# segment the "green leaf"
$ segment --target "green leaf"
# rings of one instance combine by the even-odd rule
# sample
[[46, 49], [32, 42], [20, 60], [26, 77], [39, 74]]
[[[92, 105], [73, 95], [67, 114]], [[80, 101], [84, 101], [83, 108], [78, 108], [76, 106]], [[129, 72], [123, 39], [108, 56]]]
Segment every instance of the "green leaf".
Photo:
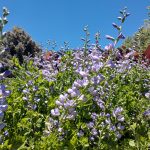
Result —
[[131, 147], [135, 147], [135, 143], [134, 140], [130, 140], [129, 143], [129, 144]]
[[89, 146], [88, 139], [87, 137], [81, 137], [79, 141], [81, 142], [82, 146], [87, 147]]
[[134, 131], [136, 128], [136, 123], [133, 123], [131, 126], [131, 127]]
[[74, 135], [71, 139], [70, 141], [71, 145], [76, 145], [77, 143], [77, 137]]
[[150, 132], [149, 130], [148, 135], [149, 141], [150, 139]]

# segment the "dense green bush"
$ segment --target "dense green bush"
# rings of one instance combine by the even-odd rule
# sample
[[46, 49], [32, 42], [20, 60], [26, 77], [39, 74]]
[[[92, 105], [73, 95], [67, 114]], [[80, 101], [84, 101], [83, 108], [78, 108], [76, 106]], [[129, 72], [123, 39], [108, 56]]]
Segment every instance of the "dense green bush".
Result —
[[133, 37], [128, 37], [123, 44], [125, 46], [128, 48], [132, 48], [136, 50], [137, 51], [141, 52], [145, 50], [147, 50], [145, 49], [149, 46], [147, 45], [150, 45], [150, 25], [148, 26], [146, 28], [146, 26], [139, 29], [139, 31], [135, 33]]
[[[99, 48], [98, 42], [89, 48], [89, 42], [88, 37], [84, 38], [84, 47], [80, 50], [73, 51], [71, 50], [66, 51], [59, 62], [59, 70], [50, 66], [55, 66], [56, 61], [49, 61], [36, 57], [33, 58], [27, 57], [25, 62], [20, 65], [20, 58], [13, 57], [11, 64], [15, 67], [12, 71], [14, 76], [11, 78], [5, 78], [9, 71], [0, 75], [0, 149], [5, 150], [83, 150], [132, 150], [145, 150], [150, 148], [150, 84], [150, 67], [145, 65], [140, 61], [134, 61], [132, 56], [127, 58], [123, 58], [119, 60], [116, 59], [117, 51], [115, 47], [118, 41], [125, 38], [121, 31], [121, 27], [113, 23], [114, 28], [119, 31], [118, 35], [115, 39], [107, 34], [107, 38], [113, 42], [111, 45], [105, 46], [109, 53], [106, 57]], [[119, 19], [122, 25], [128, 15], [126, 8], [120, 11], [121, 15]], [[14, 47], [12, 56], [17, 54], [16, 46], [23, 47], [19, 43]], [[87, 27], [83, 30], [89, 35]], [[23, 54], [29, 55], [23, 50]], [[41, 69], [37, 68], [40, 64]]]
[[[150, 46], [150, 12], [148, 12], [148, 18], [149, 19], [145, 20], [144, 25], [140, 28], [139, 29], [134, 35], [127, 38], [126, 39], [123, 44], [125, 46], [128, 48], [134, 48], [135, 50], [140, 52], [146, 50], [146, 49], [148, 46], [149, 44]], [[149, 11], [150, 9], [149, 9], [150, 7], [148, 7], [148, 9]]]
[[30, 56], [33, 57], [38, 53], [42, 51], [41, 49], [32, 39], [23, 29], [16, 27], [14, 27], [12, 31], [7, 31], [9, 32], [5, 33], [5, 36], [3, 40], [3, 45], [7, 50], [8, 54], [7, 52], [5, 55], [7, 58], [9, 52], [10, 56], [9, 57], [16, 56], [19, 60], [20, 63], [23, 63], [24, 58], [22, 57], [26, 56]]

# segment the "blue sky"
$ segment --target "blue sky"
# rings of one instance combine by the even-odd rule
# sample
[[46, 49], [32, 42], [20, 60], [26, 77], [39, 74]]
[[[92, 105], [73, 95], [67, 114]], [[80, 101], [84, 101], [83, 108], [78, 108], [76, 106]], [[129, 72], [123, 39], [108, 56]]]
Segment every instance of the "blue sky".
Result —
[[104, 38], [106, 34], [114, 36], [117, 34], [116, 30], [111, 26], [112, 22], [118, 23], [117, 18], [119, 14], [119, 10], [126, 6], [128, 7], [128, 11], [132, 14], [127, 19], [124, 25], [123, 32], [125, 36], [129, 36], [134, 34], [143, 23], [143, 22], [147, 17], [147, 12], [146, 7], [150, 4], [150, 0], [0, 0], [0, 8], [2, 11], [2, 7], [5, 6], [9, 9], [10, 15], [8, 18], [9, 22], [5, 29], [6, 31], [11, 30], [13, 26], [18, 26], [22, 28], [31, 35], [32, 39], [39, 43], [41, 43], [45, 45], [47, 40], [54, 40], [58, 43], [56, 49], [58, 49], [62, 46], [64, 41], [68, 41], [70, 43], [70, 47], [76, 48], [82, 46], [81, 37], [84, 37], [83, 27], [87, 25], [89, 26], [90, 36], [92, 42], [94, 38], [94, 34], [99, 30], [101, 34], [101, 39], [100, 44], [101, 42], [102, 47], [110, 42]]

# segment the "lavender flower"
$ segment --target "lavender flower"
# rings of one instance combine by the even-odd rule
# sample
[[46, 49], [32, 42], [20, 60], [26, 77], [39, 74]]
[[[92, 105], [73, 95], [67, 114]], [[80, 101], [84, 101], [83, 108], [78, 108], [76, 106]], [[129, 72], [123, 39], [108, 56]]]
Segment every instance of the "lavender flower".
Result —
[[121, 32], [118, 37], [118, 39], [125, 39], [125, 37]]
[[74, 80], [73, 86], [78, 87], [76, 88], [82, 87], [83, 82], [81, 81], [83, 80], [76, 80], [75, 82]]
[[120, 115], [117, 117], [117, 119], [118, 121], [123, 122], [125, 120], [124, 116]]
[[7, 70], [3, 73], [4, 78], [5, 77], [6, 77], [10, 75], [11, 73], [11, 71]]
[[98, 63], [100, 64], [96, 64], [92, 65], [91, 70], [94, 72], [98, 72], [103, 65], [103, 63]]
[[118, 30], [122, 29], [121, 28], [121, 26], [120, 28], [117, 24], [113, 23], [112, 22], [113, 27], [117, 29]]
[[2, 110], [0, 110], [0, 118], [3, 118], [4, 114]]
[[122, 130], [124, 130], [126, 128], [120, 124], [122, 123], [118, 123], [117, 125], [117, 129]]
[[1, 99], [0, 97], [0, 105], [2, 105], [6, 104], [6, 100], [3, 96]]
[[67, 93], [68, 92], [70, 94], [74, 92], [73, 89], [68, 89]]
[[123, 108], [122, 107], [118, 107], [114, 109], [113, 114], [114, 117], [118, 116], [123, 110]]
[[105, 107], [103, 103], [98, 103], [98, 105], [103, 111], [105, 108]]
[[57, 99], [56, 102], [55, 102], [57, 106], [62, 106], [64, 104], [59, 101]]
[[28, 94], [29, 93], [29, 89], [24, 89], [23, 92], [24, 94]]
[[105, 121], [106, 124], [110, 124], [111, 123], [111, 119], [109, 118], [108, 117]]
[[77, 134], [78, 137], [82, 137], [84, 134], [84, 133], [81, 129]]
[[0, 110], [2, 111], [6, 111], [8, 107], [8, 105], [0, 105]]
[[37, 86], [33, 86], [33, 90], [34, 92], [38, 90], [38, 87]]
[[146, 117], [150, 117], [150, 109], [147, 110], [142, 114]]
[[62, 93], [59, 97], [60, 102], [62, 102], [62, 103], [67, 99], [68, 95], [69, 94], [64, 94], [63, 96]]
[[58, 132], [62, 133], [63, 132], [63, 128], [58, 128]]
[[84, 77], [82, 81], [82, 84], [85, 88], [89, 83], [89, 81], [87, 77]]
[[87, 125], [88, 128], [93, 128], [94, 126], [94, 122], [89, 122]]
[[119, 132], [118, 130], [115, 134], [116, 134], [117, 139], [120, 139], [122, 136]]
[[22, 99], [25, 101], [29, 100], [28, 99], [28, 97], [23, 97]]
[[118, 20], [122, 20], [122, 17], [117, 17]]
[[113, 41], [115, 40], [112, 36], [108, 35], [106, 35], [106, 38]]
[[80, 95], [80, 91], [76, 89], [71, 93], [70, 92], [71, 96], [72, 97], [76, 97]]
[[83, 71], [79, 71], [79, 74], [83, 77], [87, 77], [88, 76], [88, 72]]
[[113, 125], [110, 126], [110, 131], [116, 131], [116, 127]]
[[112, 116], [108, 113], [104, 116], [108, 117]]
[[101, 60], [100, 59], [100, 57], [95, 55], [91, 55], [92, 60], [97, 61]]
[[64, 102], [64, 107], [67, 108], [74, 107], [76, 104], [74, 100], [68, 100], [65, 104]]
[[108, 44], [110, 45], [106, 45], [104, 49], [108, 51], [109, 50], [115, 49], [114, 48], [114, 44]]
[[70, 120], [74, 120], [77, 114], [77, 113], [78, 112], [74, 111], [72, 112], [68, 115], [67, 116], [66, 118]]
[[87, 100], [83, 94], [79, 97], [79, 101], [80, 100], [84, 102]]
[[146, 93], [145, 92], [145, 97], [149, 99], [150, 99], [150, 91]]
[[53, 109], [51, 111], [52, 116], [59, 116], [60, 114], [59, 109], [57, 108]]
[[97, 136], [98, 134], [97, 128], [96, 130], [94, 127], [91, 131], [91, 133], [93, 136]]
[[98, 116], [98, 114], [96, 114], [95, 112], [91, 114], [91, 118], [94, 120], [96, 120]]
[[110, 60], [108, 61], [106, 66], [111, 68], [115, 68], [116, 67], [115, 62], [114, 64], [112, 60]]
[[89, 139], [91, 140], [89, 141], [94, 141], [96, 139], [92, 136], [91, 135]]
[[91, 87], [90, 86], [88, 90], [91, 94], [94, 90], [94, 87], [92, 86]]
[[4, 123], [0, 123], [0, 130], [2, 130], [5, 126], [5, 124]]

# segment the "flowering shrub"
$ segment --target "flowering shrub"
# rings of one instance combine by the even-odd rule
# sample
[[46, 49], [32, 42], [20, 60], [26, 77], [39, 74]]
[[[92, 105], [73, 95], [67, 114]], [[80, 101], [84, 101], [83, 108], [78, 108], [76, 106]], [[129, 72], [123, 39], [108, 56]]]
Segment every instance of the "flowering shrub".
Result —
[[[8, 105], [6, 99], [6, 97], [10, 95], [10, 90], [6, 90], [6, 86], [2, 83], [3, 81], [1, 80], [4, 80], [7, 76], [11, 74], [11, 72], [7, 70], [8, 71], [6, 71], [2, 73], [0, 73], [0, 134], [1, 132], [6, 125], [3, 120], [5, 110], [6, 111], [8, 107]], [[7, 8], [4, 7], [3, 9], [3, 13], [2, 20], [0, 17], [0, 49], [2, 45], [2, 41], [4, 37], [3, 28], [7, 23], [8, 22], [6, 16], [7, 18], [8, 13], [9, 15], [9, 10], [8, 12]], [[2, 53], [6, 50], [0, 50], [0, 55], [1, 57]], [[2, 135], [0, 135], [0, 144], [2, 141]], [[8, 131], [4, 132], [7, 133], [7, 132]]]
[[[0, 90], [2, 99], [0, 102], [0, 121], [3, 126], [5, 122], [5, 128], [0, 127], [1, 138], [0, 149], [38, 149], [69, 149], [98, 149], [149, 149], [150, 133], [149, 127], [150, 123], [150, 71], [150, 67], [143, 64], [140, 60], [137, 62], [133, 60], [133, 56], [121, 58], [117, 60], [119, 53], [115, 47], [118, 41], [125, 38], [122, 32], [122, 27], [113, 22], [114, 27], [118, 32], [117, 37], [105, 36], [113, 42], [106, 46], [104, 52], [98, 43], [99, 35], [97, 32], [95, 37], [96, 41], [95, 45], [90, 45], [88, 37], [89, 33], [87, 27], [83, 28], [87, 36], [83, 38], [84, 46], [79, 50], [69, 50], [65, 52], [57, 66], [55, 61], [50, 61], [42, 59], [38, 57], [31, 58], [27, 57], [24, 64], [20, 65], [17, 58], [13, 58], [12, 63], [15, 67], [12, 71], [13, 77], [3, 81]], [[124, 8], [121, 12], [121, 17], [118, 18], [122, 24], [130, 14]], [[4, 78], [9, 71], [0, 75], [0, 79]], [[6, 90], [3, 84], [8, 85]], [[7, 98], [6, 104], [6, 96], [10, 95]]]

